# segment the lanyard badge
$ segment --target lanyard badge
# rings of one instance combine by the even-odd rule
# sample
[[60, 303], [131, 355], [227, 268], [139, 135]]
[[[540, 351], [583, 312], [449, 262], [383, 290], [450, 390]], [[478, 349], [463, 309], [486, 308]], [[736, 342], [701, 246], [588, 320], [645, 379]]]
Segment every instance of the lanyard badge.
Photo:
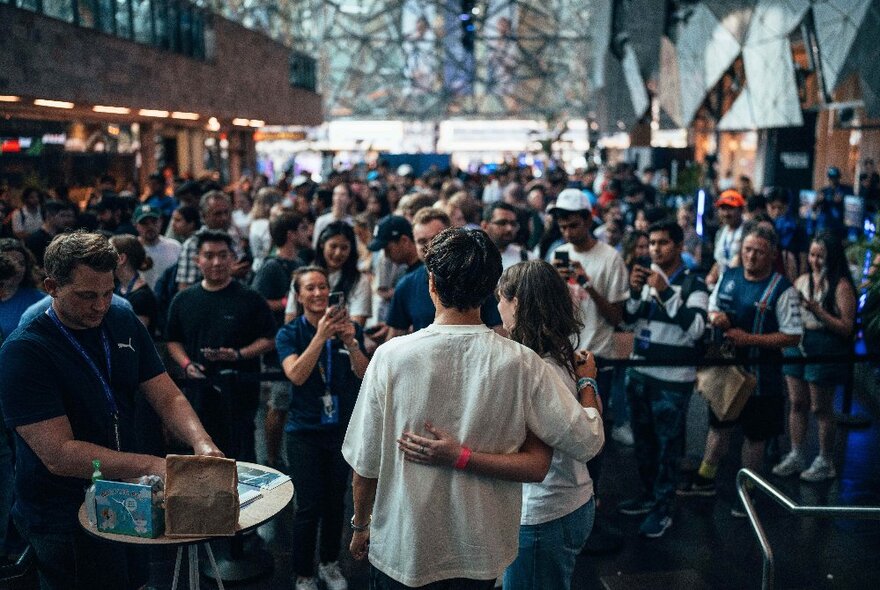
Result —
[[114, 395], [108, 380], [112, 375], [112, 365], [109, 338], [103, 325], [100, 332], [107, 372], [107, 379], [80, 343], [60, 320], [51, 305], [45, 312], [72, 346], [80, 355], [97, 378], [102, 388], [107, 404], [107, 410], [112, 423], [115, 450], [121, 451], [121, 442], [119, 428], [119, 412]]

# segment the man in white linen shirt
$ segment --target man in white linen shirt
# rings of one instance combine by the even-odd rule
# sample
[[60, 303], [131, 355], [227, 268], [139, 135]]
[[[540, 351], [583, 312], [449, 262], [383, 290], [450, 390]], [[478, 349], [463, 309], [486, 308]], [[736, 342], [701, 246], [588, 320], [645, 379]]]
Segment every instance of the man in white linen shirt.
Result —
[[[518, 483], [476, 475], [467, 466], [480, 461], [484, 453], [517, 453], [529, 430], [549, 445], [582, 462], [598, 453], [605, 439], [592, 408], [582, 408], [561, 380], [538, 355], [520, 344], [497, 335], [480, 321], [480, 305], [494, 289], [501, 274], [500, 254], [485, 232], [447, 228], [432, 241], [426, 256], [430, 294], [437, 311], [433, 324], [413, 334], [395, 338], [378, 349], [367, 371], [343, 445], [343, 456], [352, 467], [354, 504], [352, 552], [359, 559], [369, 554], [371, 565], [371, 588], [384, 590], [424, 586], [462, 590], [493, 587], [494, 581], [517, 556], [522, 487]], [[429, 417], [474, 451], [464, 448], [455, 469], [447, 470], [405, 461], [396, 440], [404, 431], [425, 434], [424, 423]]]

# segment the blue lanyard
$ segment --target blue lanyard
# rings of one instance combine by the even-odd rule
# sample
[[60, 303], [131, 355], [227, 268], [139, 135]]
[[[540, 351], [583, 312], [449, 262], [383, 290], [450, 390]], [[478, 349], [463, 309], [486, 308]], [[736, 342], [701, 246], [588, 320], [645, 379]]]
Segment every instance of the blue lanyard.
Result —
[[[325, 342], [326, 358], [325, 367], [321, 367], [320, 359], [317, 364], [317, 367], [321, 376], [324, 381], [326, 390], [329, 392], [331, 388], [332, 378], [332, 346], [331, 339], [329, 339]], [[309, 325], [304, 314], [301, 318], [303, 324], [307, 326]]]
[[737, 230], [733, 230], [730, 234], [730, 240], [725, 239], [723, 242], [723, 247], [725, 259], [725, 265], [729, 264], [731, 259], [730, 250], [735, 238], [736, 231], [740, 228], [737, 228]]
[[117, 294], [121, 295], [126, 295], [131, 293], [133, 287], [139, 278], [139, 273], [135, 273], [134, 277], [130, 281], [127, 286], [124, 293], [122, 292], [121, 287], [117, 290]]
[[113, 421], [116, 450], [121, 450], [119, 431], [119, 411], [111, 388], [108, 379], [112, 378], [112, 365], [109, 338], [103, 326], [100, 332], [107, 370], [107, 379], [102, 373], [91, 357], [87, 353], [80, 342], [76, 339], [70, 331], [59, 319], [51, 305], [45, 312], [64, 336], [85, 361], [99, 381], [105, 394], [109, 413]]
[[[678, 269], [674, 272], [672, 276], [668, 278], [668, 284], [670, 289], [674, 282], [678, 277], [686, 268], [686, 267], [682, 262]], [[647, 320], [649, 323], [653, 319], [658, 307], [655, 298], [652, 297], [650, 303], [650, 308]]]

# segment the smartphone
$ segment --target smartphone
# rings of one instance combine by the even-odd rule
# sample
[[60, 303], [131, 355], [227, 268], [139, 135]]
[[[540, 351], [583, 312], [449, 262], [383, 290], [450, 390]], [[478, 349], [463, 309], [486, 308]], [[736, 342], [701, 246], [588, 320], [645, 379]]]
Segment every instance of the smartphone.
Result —
[[554, 254], [554, 262], [556, 266], [570, 267], [570, 259], [569, 252], [565, 251], [556, 251]]
[[334, 313], [337, 309], [341, 309], [345, 304], [345, 297], [344, 292], [338, 291], [329, 293], [329, 298], [328, 305], [332, 309]]
[[647, 269], [650, 269], [652, 264], [652, 259], [648, 256], [640, 256], [635, 259], [634, 263], [638, 265]]

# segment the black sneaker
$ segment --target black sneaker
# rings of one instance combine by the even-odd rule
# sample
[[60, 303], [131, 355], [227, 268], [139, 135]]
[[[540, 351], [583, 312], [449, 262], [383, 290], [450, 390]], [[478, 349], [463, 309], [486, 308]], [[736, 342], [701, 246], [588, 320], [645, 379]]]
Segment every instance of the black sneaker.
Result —
[[714, 497], [716, 494], [716, 487], [715, 480], [702, 477], [698, 474], [695, 474], [691, 481], [685, 487], [681, 488], [676, 491], [677, 495], [682, 496]]
[[617, 509], [619, 513], [632, 516], [648, 514], [654, 506], [655, 503], [652, 497], [644, 496], [624, 501], [618, 504]]
[[672, 525], [672, 518], [668, 509], [659, 507], [655, 510], [651, 511], [644, 521], [640, 526], [639, 533], [642, 536], [653, 539], [661, 537]]

